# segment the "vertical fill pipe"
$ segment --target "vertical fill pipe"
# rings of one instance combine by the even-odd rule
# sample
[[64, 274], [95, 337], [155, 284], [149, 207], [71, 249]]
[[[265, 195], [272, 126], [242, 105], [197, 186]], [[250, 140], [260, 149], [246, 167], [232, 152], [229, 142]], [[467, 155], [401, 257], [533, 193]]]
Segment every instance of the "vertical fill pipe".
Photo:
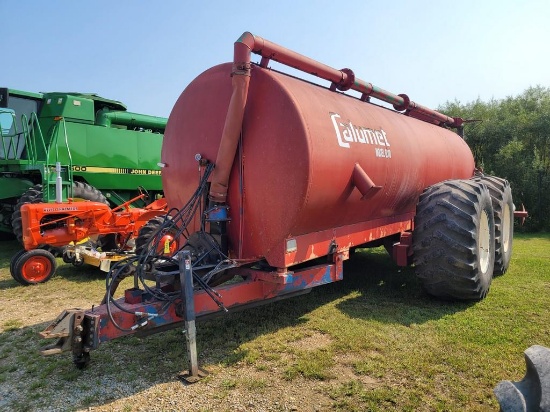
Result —
[[226, 203], [229, 177], [239, 140], [247, 98], [250, 75], [250, 57], [251, 47], [246, 42], [239, 39], [234, 46], [234, 62], [232, 72], [232, 94], [230, 100], [215, 164], [215, 168], [212, 174], [209, 196], [210, 200], [216, 203]]

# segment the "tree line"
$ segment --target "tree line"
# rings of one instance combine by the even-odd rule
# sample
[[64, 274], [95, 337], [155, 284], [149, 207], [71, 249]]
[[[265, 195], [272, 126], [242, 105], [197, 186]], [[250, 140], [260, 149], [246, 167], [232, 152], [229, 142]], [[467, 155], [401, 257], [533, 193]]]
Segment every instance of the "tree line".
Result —
[[465, 139], [472, 151], [478, 168], [482, 168], [484, 173], [505, 178], [510, 182], [516, 207], [520, 208], [523, 203], [530, 214], [523, 227], [527, 231], [550, 231], [550, 89], [538, 86], [529, 88], [520, 95], [499, 100], [493, 99], [487, 102], [478, 100], [465, 104], [455, 101], [446, 103], [437, 109], [447, 115], [472, 120], [465, 127]]

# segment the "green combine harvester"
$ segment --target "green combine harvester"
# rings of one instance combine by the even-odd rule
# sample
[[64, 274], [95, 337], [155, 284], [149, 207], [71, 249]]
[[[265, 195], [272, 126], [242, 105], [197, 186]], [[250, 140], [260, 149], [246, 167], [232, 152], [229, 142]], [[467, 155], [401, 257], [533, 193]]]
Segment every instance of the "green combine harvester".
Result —
[[[4, 236], [14, 234], [21, 242], [22, 236], [20, 206], [25, 203], [50, 202], [69, 199], [97, 201], [107, 203], [115, 207], [133, 198], [143, 190], [148, 192], [149, 202], [162, 195], [161, 171], [158, 165], [163, 135], [167, 119], [158, 117], [128, 112], [125, 105], [118, 101], [106, 99], [94, 94], [70, 93], [33, 93], [0, 87], [0, 233]], [[142, 207], [146, 204], [141, 200], [137, 207]]]

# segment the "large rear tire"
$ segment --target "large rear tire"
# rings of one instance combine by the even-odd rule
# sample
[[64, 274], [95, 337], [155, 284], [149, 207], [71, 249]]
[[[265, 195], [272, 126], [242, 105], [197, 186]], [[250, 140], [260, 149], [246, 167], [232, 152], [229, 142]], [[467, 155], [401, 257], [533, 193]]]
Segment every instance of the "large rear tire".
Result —
[[[140, 230], [135, 242], [136, 246], [135, 253], [139, 256], [145, 255], [154, 247], [155, 251], [150, 254], [159, 256], [163, 255], [172, 256], [180, 249], [179, 241], [176, 237], [177, 233], [175, 228], [159, 230], [165, 221], [165, 216], [158, 216], [148, 221]], [[199, 255], [206, 250], [213, 250], [213, 246], [216, 242], [211, 235], [201, 232], [196, 232], [190, 236], [183, 248], [187, 249], [195, 256]], [[232, 279], [234, 275], [231, 271], [225, 270], [214, 274], [212, 277], [206, 280], [207, 284], [212, 287], [219, 285]], [[217, 260], [215, 253], [209, 254], [202, 263], [216, 264], [208, 261], [211, 259]], [[196, 272], [201, 278], [209, 272], [203, 269]]]
[[[39, 203], [43, 202], [43, 188], [41, 184], [37, 184], [26, 191], [21, 197], [15, 207], [12, 217], [12, 225], [13, 231], [18, 241], [23, 245], [23, 233], [21, 211], [21, 205], [29, 203]], [[75, 201], [82, 200], [87, 200], [109, 204], [105, 196], [97, 189], [85, 183], [79, 182], [73, 182], [73, 198]], [[55, 254], [59, 254], [60, 250], [55, 249]]]
[[491, 196], [492, 204], [494, 212], [495, 228], [495, 263], [493, 273], [494, 276], [503, 275], [507, 270], [511, 259], [513, 238], [514, 224], [514, 216], [513, 214], [514, 208], [511, 189], [508, 181], [504, 179], [493, 176], [479, 176], [472, 180], [484, 183], [487, 187]]
[[20, 209], [23, 204], [32, 203], [38, 203], [43, 202], [42, 184], [37, 184], [28, 189], [25, 193], [21, 196], [16, 204], [14, 211], [12, 215], [12, 226], [13, 232], [19, 242], [23, 245], [23, 234], [21, 213]]
[[494, 265], [495, 245], [494, 215], [489, 192], [485, 184], [469, 180], [450, 180], [431, 186], [423, 192], [417, 205], [413, 238], [414, 261], [417, 275], [428, 294], [445, 299], [475, 301], [483, 299], [487, 295], [491, 283]]

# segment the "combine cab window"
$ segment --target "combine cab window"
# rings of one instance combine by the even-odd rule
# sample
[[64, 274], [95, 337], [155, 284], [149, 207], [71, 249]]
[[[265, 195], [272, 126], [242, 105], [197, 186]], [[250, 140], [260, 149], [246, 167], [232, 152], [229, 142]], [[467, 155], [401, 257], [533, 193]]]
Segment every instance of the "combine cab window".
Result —
[[36, 113], [38, 112], [38, 101], [14, 96], [10, 96], [8, 103], [9, 108], [15, 111], [17, 120], [16, 125], [17, 131], [21, 132], [23, 127], [22, 123], [22, 117], [24, 114], [29, 122], [31, 119], [31, 115], [33, 112]]
[[[24, 132], [31, 129], [32, 113], [37, 113], [39, 102], [35, 100], [13, 96], [10, 96], [8, 102], [8, 109], [0, 109], [0, 117], [2, 137], [2, 143], [0, 146], [0, 159], [20, 159], [24, 151], [25, 141]], [[27, 122], [27, 124], [22, 123]]]
[[0, 124], [2, 136], [6, 136], [12, 134], [13, 134], [14, 118], [14, 114], [12, 110], [10, 109], [4, 109], [0, 108]]

